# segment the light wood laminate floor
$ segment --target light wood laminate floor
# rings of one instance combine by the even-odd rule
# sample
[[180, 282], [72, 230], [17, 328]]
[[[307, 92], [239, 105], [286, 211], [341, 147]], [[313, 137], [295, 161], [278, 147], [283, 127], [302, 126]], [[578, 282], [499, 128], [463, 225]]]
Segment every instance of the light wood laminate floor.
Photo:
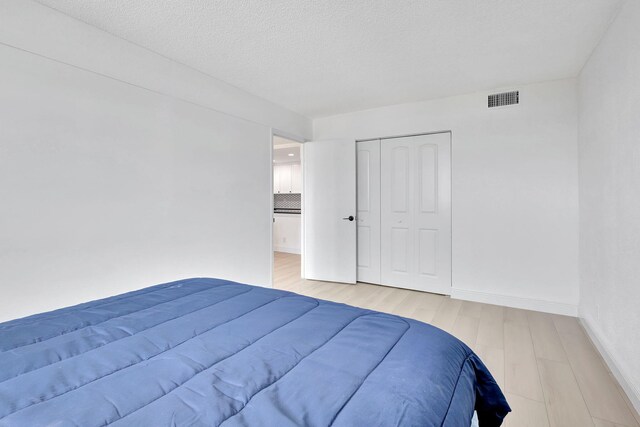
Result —
[[472, 348], [487, 365], [504, 392], [513, 412], [507, 416], [505, 425], [509, 427], [533, 426], [578, 427], [640, 427], [640, 419], [576, 318], [457, 300], [439, 295], [361, 283], [353, 285], [305, 280], [300, 278], [300, 255], [275, 252], [274, 286], [278, 288], [317, 298], [339, 302], [416, 319], [436, 326], [456, 336]]

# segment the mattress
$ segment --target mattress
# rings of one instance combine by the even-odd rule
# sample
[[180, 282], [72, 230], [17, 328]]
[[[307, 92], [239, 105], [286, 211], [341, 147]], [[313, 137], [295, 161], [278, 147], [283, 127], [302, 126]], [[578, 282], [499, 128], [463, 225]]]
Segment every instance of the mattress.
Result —
[[418, 321], [272, 289], [251, 286], [217, 279], [196, 278], [159, 285], [130, 293], [0, 324], [0, 426], [322, 426], [469, 426], [476, 410], [480, 427], [499, 426], [510, 409], [500, 389], [481, 360], [465, 344], [440, 329]]

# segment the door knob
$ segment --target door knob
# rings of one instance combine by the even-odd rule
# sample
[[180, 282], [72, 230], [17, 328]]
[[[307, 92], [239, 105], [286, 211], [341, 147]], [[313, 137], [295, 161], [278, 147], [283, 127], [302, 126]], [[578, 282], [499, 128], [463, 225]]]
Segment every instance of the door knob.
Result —
[[342, 218], [343, 220], [354, 221], [355, 217], [354, 216], [350, 216], [348, 217]]

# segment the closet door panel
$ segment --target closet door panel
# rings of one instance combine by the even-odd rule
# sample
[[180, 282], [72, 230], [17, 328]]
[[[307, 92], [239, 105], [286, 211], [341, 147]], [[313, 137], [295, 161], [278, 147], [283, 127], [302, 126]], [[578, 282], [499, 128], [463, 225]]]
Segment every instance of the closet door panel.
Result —
[[357, 225], [357, 262], [358, 268], [357, 273], [358, 281], [379, 284], [380, 280], [380, 159], [380, 144], [378, 140], [357, 143], [357, 213], [356, 217]]
[[416, 250], [418, 261], [417, 279], [416, 284], [419, 286], [433, 280], [437, 275], [437, 242], [438, 238], [437, 209], [438, 183], [437, 175], [438, 171], [438, 145], [430, 142], [434, 136], [430, 135], [424, 138], [420, 137], [414, 138], [417, 154], [417, 179], [418, 191], [416, 195], [419, 201], [419, 208], [416, 213], [417, 232], [419, 237], [416, 243]]
[[449, 294], [451, 286], [451, 218], [450, 133], [443, 133], [381, 140], [381, 284], [438, 293]]
[[451, 240], [450, 175], [450, 133], [445, 133], [413, 137], [417, 156], [417, 172], [416, 177], [418, 189], [415, 195], [419, 201], [419, 207], [415, 213], [415, 220], [416, 232], [419, 237], [416, 242], [415, 250], [418, 263], [415, 282], [417, 288], [431, 292], [449, 294], [451, 286]]
[[424, 144], [418, 147], [419, 154], [418, 157], [418, 166], [419, 204], [421, 213], [435, 213], [437, 208], [437, 196], [438, 192], [437, 171], [438, 169], [437, 164], [438, 160], [437, 155], [437, 145], [431, 144]]
[[414, 203], [413, 193], [415, 185], [411, 178], [415, 168], [414, 163], [413, 146], [405, 137], [381, 141], [381, 265], [382, 269], [381, 274], [382, 284], [401, 287], [411, 288], [415, 269], [414, 251], [413, 216], [412, 212]]
[[[358, 269], [368, 269], [372, 267], [371, 252], [371, 227], [367, 226], [358, 226], [357, 233], [358, 256], [357, 257]], [[371, 282], [365, 279], [365, 276], [359, 272], [358, 277], [358, 281], [365, 282]]]
[[410, 241], [409, 236], [410, 231], [406, 228], [392, 227], [391, 232], [390, 254], [391, 258], [390, 262], [391, 268], [391, 272], [394, 274], [409, 274], [409, 253], [410, 245], [407, 243]]
[[419, 236], [418, 254], [419, 262], [419, 268], [418, 273], [422, 275], [436, 276], [437, 254], [437, 250], [438, 230], [422, 229], [418, 230]]
[[409, 199], [410, 193], [409, 183], [410, 165], [410, 147], [404, 146], [398, 146], [391, 149], [390, 169], [389, 172], [391, 176], [391, 206], [393, 213], [404, 214], [408, 214]]

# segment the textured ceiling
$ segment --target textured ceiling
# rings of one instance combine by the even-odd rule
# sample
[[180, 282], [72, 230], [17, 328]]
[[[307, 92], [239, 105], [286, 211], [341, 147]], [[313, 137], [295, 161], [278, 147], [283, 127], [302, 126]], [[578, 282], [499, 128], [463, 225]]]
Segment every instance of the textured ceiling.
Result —
[[576, 76], [618, 10], [620, 0], [254, 0], [36, 0], [46, 5], [304, 115], [314, 117], [540, 81]]

